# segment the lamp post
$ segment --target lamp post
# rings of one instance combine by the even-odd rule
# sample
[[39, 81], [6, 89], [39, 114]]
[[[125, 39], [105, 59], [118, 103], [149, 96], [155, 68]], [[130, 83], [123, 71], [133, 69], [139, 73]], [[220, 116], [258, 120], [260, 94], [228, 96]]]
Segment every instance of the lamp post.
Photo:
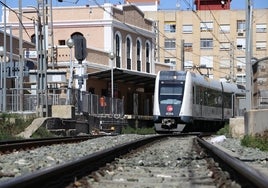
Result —
[[1, 65], [0, 69], [1, 67], [1, 73], [0, 71], [1, 77], [0, 83], [1, 91], [1, 96], [0, 101], [1, 99], [0, 103], [1, 101], [0, 106], [1, 104], [0, 108], [0, 111], [4, 110], [3, 109], [3, 100], [4, 102], [3, 95], [3, 64], [2, 66], [3, 62], [4, 51], [4, 47], [2, 46], [0, 46], [0, 59], [1, 57], [0, 61]]
[[72, 55], [72, 49], [74, 45], [74, 40], [71, 38], [67, 40], [67, 46], [69, 47], [70, 51], [70, 72], [68, 84], [67, 97], [66, 104], [69, 104], [70, 106], [71, 102], [72, 89], [73, 79], [73, 70]]
[[113, 61], [115, 57], [115, 54], [112, 52], [110, 52], [109, 55], [111, 67], [111, 97], [112, 103], [111, 103], [112, 117], [114, 114], [114, 106], [113, 102], [114, 94], [114, 80], [113, 75], [114, 77], [113, 72], [113, 65], [114, 67], [113, 63], [114, 65]]

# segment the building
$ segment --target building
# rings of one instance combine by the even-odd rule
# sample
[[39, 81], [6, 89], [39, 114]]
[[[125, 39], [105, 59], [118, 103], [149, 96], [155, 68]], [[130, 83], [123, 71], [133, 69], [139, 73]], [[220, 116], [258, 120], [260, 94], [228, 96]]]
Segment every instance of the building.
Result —
[[[231, 10], [230, 5], [231, 1], [207, 0], [195, 0], [196, 9], [193, 5], [189, 4], [189, 10], [168, 10], [148, 11], [144, 12], [146, 17], [155, 21], [157, 37], [156, 46], [157, 51], [155, 57], [157, 62], [164, 64], [174, 64], [177, 70], [187, 69], [196, 70], [212, 78], [230, 81], [234, 81], [240, 84], [245, 84], [245, 50], [246, 40], [245, 33], [246, 29], [245, 10]], [[253, 57], [258, 59], [268, 56], [268, 51], [267, 45], [268, 37], [267, 33], [268, 13], [268, 9], [255, 9], [253, 12], [253, 23], [252, 27], [253, 31]]]
[[[134, 5], [130, 4], [120, 5], [105, 4], [103, 5], [72, 7], [53, 7], [53, 24], [49, 22], [43, 24], [41, 11], [35, 11], [42, 9], [23, 8], [23, 13], [28, 16], [23, 17], [23, 22], [24, 28], [28, 31], [23, 33], [23, 38], [27, 39], [33, 42], [37, 41], [36, 34], [40, 22], [48, 32], [47, 38], [47, 51], [48, 49], [47, 67], [50, 72], [57, 71], [65, 71], [67, 79], [65, 83], [57, 75], [48, 82], [48, 88], [58, 89], [64, 91], [60, 96], [67, 98], [68, 83], [71, 78], [71, 72], [74, 72], [73, 78], [74, 84], [71, 86], [84, 92], [86, 92], [100, 96], [112, 97], [126, 101], [124, 104], [124, 113], [128, 115], [129, 119], [137, 119], [139, 114], [139, 118], [151, 119], [153, 94], [155, 74], [158, 70], [165, 69], [170, 69], [171, 65], [155, 63], [155, 38], [154, 21], [145, 18], [143, 12]], [[68, 39], [73, 39], [83, 37], [85, 42], [87, 56], [79, 62], [76, 55], [76, 45], [73, 47], [68, 46]], [[12, 25], [14, 35], [19, 35], [19, 25], [17, 17], [13, 12], [9, 12], [8, 24]], [[36, 80], [32, 79], [32, 87], [36, 87]], [[74, 71], [70, 71], [71, 63], [73, 67]], [[110, 56], [112, 51], [114, 54], [114, 58]], [[34, 77], [36, 77], [36, 72], [32, 71]], [[48, 14], [47, 20], [51, 20]], [[53, 41], [52, 37], [51, 33], [53, 33]]]
[[[38, 26], [43, 26], [42, 31], [47, 31], [43, 36], [46, 40], [48, 70], [53, 73], [48, 82], [49, 88], [62, 90], [60, 98], [67, 100], [70, 80], [75, 80], [71, 87], [101, 96], [114, 97], [128, 101], [124, 109], [126, 114], [151, 116], [154, 81], [155, 74], [160, 70], [190, 70], [197, 71], [212, 78], [235, 82], [241, 84], [245, 84], [245, 10], [230, 10], [231, 0], [195, 0], [195, 7], [189, 3], [189, 10], [158, 10], [159, 0], [127, 0], [124, 5], [99, 4], [76, 7], [53, 7], [53, 9], [42, 9], [47, 6], [40, 5], [36, 8], [23, 8], [22, 22], [27, 32], [23, 32], [22, 39], [34, 42], [38, 41]], [[259, 59], [266, 57], [268, 52], [267, 45], [268, 36], [267, 31], [268, 16], [267, 9], [254, 10], [253, 23], [253, 57]], [[68, 47], [67, 39], [84, 37], [87, 56], [80, 61], [75, 58], [75, 47]], [[8, 10], [8, 25], [12, 27], [13, 35], [19, 36], [19, 24], [17, 15]], [[32, 88], [36, 87], [36, 80], [30, 79], [29, 83]], [[32, 71], [29, 73], [36, 77], [37, 72]], [[58, 76], [65, 73], [67, 79]], [[63, 104], [67, 103], [63, 100]]]

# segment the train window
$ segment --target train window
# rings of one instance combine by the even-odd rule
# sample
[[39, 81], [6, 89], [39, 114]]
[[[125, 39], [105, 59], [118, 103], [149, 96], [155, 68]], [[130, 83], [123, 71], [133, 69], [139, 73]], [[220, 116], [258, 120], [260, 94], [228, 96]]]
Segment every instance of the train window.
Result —
[[160, 104], [181, 104], [183, 96], [183, 85], [180, 85], [168, 84], [166, 85], [161, 85], [160, 87], [159, 100]]
[[224, 108], [232, 108], [232, 94], [230, 93], [225, 93], [224, 92], [223, 97]]
[[195, 90], [195, 97], [196, 101], [195, 102], [196, 104], [200, 104], [208, 106], [217, 107], [221, 107], [222, 105], [222, 95], [221, 91], [216, 90], [202, 87], [203, 86], [196, 86]]
[[160, 95], [170, 94], [175, 95], [182, 95], [182, 92], [183, 88], [181, 87], [177, 87], [171, 86], [173, 87], [166, 86], [168, 87], [161, 87], [160, 91]]
[[201, 86], [196, 86], [196, 104], [202, 104], [203, 99], [202, 92], [203, 90]]
[[207, 89], [208, 96], [207, 94], [207, 96], [208, 104], [206, 105], [216, 107], [220, 107], [222, 103], [222, 96], [221, 91], [211, 89]]

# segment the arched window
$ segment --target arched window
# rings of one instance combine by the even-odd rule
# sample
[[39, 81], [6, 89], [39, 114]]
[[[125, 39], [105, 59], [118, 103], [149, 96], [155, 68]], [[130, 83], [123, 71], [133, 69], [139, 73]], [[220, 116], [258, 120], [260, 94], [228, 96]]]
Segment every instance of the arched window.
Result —
[[121, 37], [120, 33], [116, 33], [115, 38], [115, 47], [116, 63], [116, 67], [120, 68], [121, 66]]
[[36, 35], [34, 34], [32, 35], [31, 36], [31, 42], [35, 44], [36, 44]]
[[126, 50], [127, 64], [127, 69], [131, 70], [131, 48], [132, 46], [130, 37], [127, 37], [126, 44], [127, 45]]
[[149, 73], [150, 73], [150, 66], [151, 68], [150, 63], [151, 65], [150, 58], [151, 55], [150, 50], [150, 43], [148, 42], [146, 42], [146, 50], [145, 48], [146, 52], [146, 72]]
[[137, 71], [141, 71], [141, 48], [142, 50], [141, 46], [141, 42], [138, 38], [137, 43], [137, 50], [136, 48], [137, 52], [136, 56], [137, 54]]

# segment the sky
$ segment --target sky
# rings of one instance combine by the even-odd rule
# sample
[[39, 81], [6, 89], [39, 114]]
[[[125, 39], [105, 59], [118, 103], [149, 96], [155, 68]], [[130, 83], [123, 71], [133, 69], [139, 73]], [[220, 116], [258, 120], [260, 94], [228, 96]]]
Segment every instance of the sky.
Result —
[[[64, 2], [58, 2], [58, 0], [52, 0], [53, 4], [53, 6], [74, 6], [78, 5], [79, 6], [92, 5], [96, 5], [95, 1], [96, 1], [100, 4], [109, 3], [117, 4], [122, 3], [123, 5], [124, 0], [61, 0]], [[160, 0], [159, 10], [160, 9], [177, 9], [179, 4], [179, 9], [182, 10], [186, 10], [188, 9], [192, 10], [194, 6], [193, 5], [194, 0]], [[12, 8], [17, 8], [20, 1], [22, 2], [22, 7], [32, 6], [36, 6], [37, 2], [37, 0], [0, 0], [0, 2], [4, 3], [8, 6]], [[232, 0], [231, 5], [231, 9], [245, 9], [247, 0]], [[264, 8], [268, 8], [268, 0], [251, 0], [253, 3], [253, 8], [257, 9]], [[2, 6], [0, 3], [0, 20], [2, 20]], [[50, 2], [50, 0], [46, 1]]]
[[[88, 4], [90, 5], [94, 5], [96, 1], [100, 4], [103, 4], [104, 2], [108, 2], [116, 4], [123, 3], [124, 1], [125, 0], [63, 0], [63, 2], [58, 2], [58, 0], [52, 0], [53, 4], [53, 6], [73, 6], [78, 5], [83, 6]], [[195, 0], [160, 0], [160, 4], [159, 9], [176, 9], [177, 5], [180, 5], [180, 9], [185, 10], [190, 9], [188, 8], [192, 9], [193, 8], [189, 7], [189, 3], [192, 6], [194, 1]], [[6, 4], [10, 7], [18, 7], [18, 2], [20, 1], [22, 2], [22, 6], [25, 7], [30, 5], [35, 6], [36, 4], [36, 0], [0, 0], [2, 2], [6, 2]], [[245, 9], [246, 4], [246, 0], [232, 0], [231, 5], [231, 9]], [[268, 0], [252, 0], [253, 4], [253, 7], [258, 9], [261, 8], [268, 8]], [[1, 15], [2, 13], [2, 8], [1, 10]], [[47, 1], [50, 2], [50, 0]], [[0, 7], [2, 7], [1, 4]], [[77, 3], [75, 2], [78, 1]]]

